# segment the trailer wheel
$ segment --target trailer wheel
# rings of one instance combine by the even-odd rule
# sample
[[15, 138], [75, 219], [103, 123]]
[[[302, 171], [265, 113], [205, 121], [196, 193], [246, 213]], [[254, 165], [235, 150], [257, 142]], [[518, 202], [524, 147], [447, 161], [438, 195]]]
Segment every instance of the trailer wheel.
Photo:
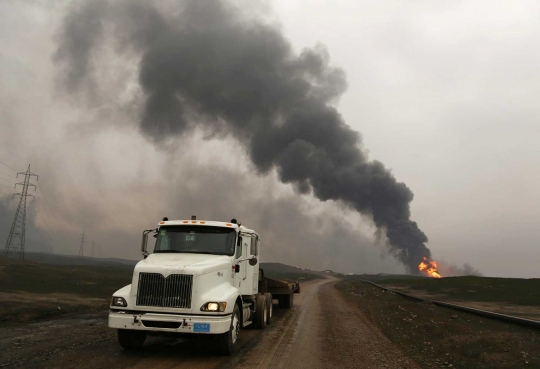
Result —
[[240, 327], [240, 312], [239, 308], [236, 303], [231, 318], [231, 323], [229, 331], [218, 336], [218, 342], [217, 347], [220, 353], [226, 355], [230, 355], [234, 353], [237, 347], [237, 343], [239, 335]]
[[267, 325], [271, 324], [273, 312], [273, 298], [271, 294], [270, 293], [266, 293], [263, 295], [265, 295], [267, 303], [267, 312], [266, 323]]
[[118, 341], [121, 347], [127, 350], [131, 350], [138, 349], [142, 348], [147, 335], [147, 333], [143, 331], [132, 330], [118, 329], [117, 332], [118, 337]]
[[292, 293], [285, 295], [281, 295], [279, 300], [280, 304], [279, 306], [282, 308], [291, 308], [293, 307], [294, 293]]
[[267, 300], [265, 295], [258, 295], [256, 301], [256, 311], [254, 315], [254, 321], [256, 328], [260, 329], [264, 329], [266, 327], [267, 323], [267, 314], [268, 309]]

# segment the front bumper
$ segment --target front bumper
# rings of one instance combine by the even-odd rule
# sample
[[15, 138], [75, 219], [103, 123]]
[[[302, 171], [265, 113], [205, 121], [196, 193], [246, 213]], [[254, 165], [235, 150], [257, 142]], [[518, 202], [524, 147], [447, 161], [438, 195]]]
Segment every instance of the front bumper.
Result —
[[134, 313], [127, 311], [123, 312], [110, 310], [108, 324], [110, 328], [139, 330], [148, 331], [172, 332], [181, 333], [221, 334], [229, 331], [231, 324], [231, 315], [210, 316], [190, 315], [180, 315], [156, 313]]

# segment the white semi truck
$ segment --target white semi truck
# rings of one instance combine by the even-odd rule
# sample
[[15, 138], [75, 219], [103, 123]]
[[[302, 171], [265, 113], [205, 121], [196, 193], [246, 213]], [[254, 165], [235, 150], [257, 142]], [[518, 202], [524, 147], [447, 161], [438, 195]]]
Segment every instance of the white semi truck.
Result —
[[[265, 278], [263, 270], [259, 268], [261, 241], [259, 234], [241, 225], [234, 219], [228, 222], [198, 220], [193, 215], [190, 220], [179, 220], [169, 221], [166, 217], [159, 223], [158, 228], [144, 231], [142, 242], [143, 259], [135, 266], [131, 284], [124, 287], [114, 293], [111, 300], [108, 325], [117, 330], [119, 344], [125, 349], [136, 349], [142, 347], [147, 335], [174, 335], [195, 334], [214, 335], [216, 348], [224, 354], [231, 354], [235, 351], [241, 329], [251, 325], [263, 330], [272, 320], [273, 299], [278, 299], [280, 307], [292, 308], [294, 293], [300, 293], [299, 284]], [[147, 252], [148, 234], [153, 232], [156, 239], [153, 254]]]

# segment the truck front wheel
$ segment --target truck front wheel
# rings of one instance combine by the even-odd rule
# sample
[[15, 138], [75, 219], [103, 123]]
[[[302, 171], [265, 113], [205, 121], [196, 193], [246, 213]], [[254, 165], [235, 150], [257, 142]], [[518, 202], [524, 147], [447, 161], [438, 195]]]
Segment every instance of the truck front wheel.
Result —
[[138, 349], [142, 348], [147, 335], [147, 333], [143, 331], [131, 330], [119, 329], [117, 330], [118, 336], [118, 341], [121, 347], [127, 350], [131, 350]]
[[231, 323], [229, 331], [219, 336], [218, 339], [219, 340], [218, 347], [220, 352], [225, 355], [231, 355], [235, 351], [237, 347], [237, 343], [241, 324], [240, 323], [240, 312], [239, 308], [236, 303], [231, 317]]

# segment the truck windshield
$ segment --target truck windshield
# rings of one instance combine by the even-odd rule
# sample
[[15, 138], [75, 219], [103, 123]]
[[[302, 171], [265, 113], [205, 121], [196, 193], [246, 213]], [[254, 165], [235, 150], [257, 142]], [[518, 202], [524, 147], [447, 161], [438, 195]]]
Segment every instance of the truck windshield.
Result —
[[235, 230], [220, 227], [198, 226], [168, 226], [160, 228], [156, 242], [154, 253], [196, 253], [203, 254], [234, 255], [235, 235]]

